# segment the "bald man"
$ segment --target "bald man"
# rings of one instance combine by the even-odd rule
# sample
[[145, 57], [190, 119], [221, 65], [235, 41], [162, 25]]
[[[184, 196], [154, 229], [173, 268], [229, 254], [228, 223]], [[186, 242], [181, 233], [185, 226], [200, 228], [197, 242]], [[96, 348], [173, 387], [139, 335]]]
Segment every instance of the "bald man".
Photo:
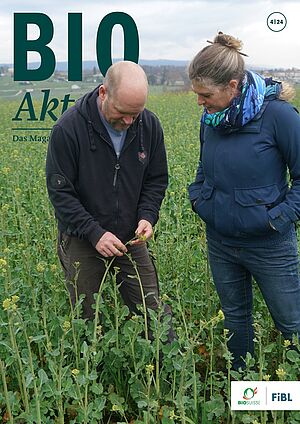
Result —
[[[58, 246], [58, 253], [68, 284], [72, 303], [75, 304], [77, 295], [84, 294], [85, 298], [82, 304], [84, 317], [90, 319], [94, 317], [94, 294], [98, 292], [99, 286], [106, 269], [106, 262], [114, 258], [113, 267], [118, 267], [117, 281], [124, 301], [132, 312], [137, 312], [137, 305], [142, 303], [142, 294], [138, 278], [129, 277], [136, 274], [130, 257], [135, 261], [141, 281], [147, 307], [154, 309], [158, 307], [159, 291], [156, 271], [148, 251], [146, 242], [151, 238], [168, 182], [166, 155], [162, 128], [156, 116], [145, 108], [148, 90], [147, 78], [142, 68], [133, 62], [124, 61], [116, 63], [109, 68], [102, 85], [80, 99], [62, 115], [53, 128], [49, 142], [46, 167], [48, 193], [54, 207], [59, 229]], [[175, 337], [170, 325], [169, 342]], [[172, 315], [169, 306], [165, 305], [165, 314]], [[74, 280], [76, 280], [77, 294], [75, 295]]]

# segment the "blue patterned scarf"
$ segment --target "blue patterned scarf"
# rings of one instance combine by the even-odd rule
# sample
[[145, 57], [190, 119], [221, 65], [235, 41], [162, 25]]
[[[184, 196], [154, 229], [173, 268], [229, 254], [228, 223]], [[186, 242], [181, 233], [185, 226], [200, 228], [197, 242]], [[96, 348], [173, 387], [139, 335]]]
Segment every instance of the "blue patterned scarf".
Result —
[[259, 75], [251, 71], [246, 71], [245, 76], [242, 82], [241, 94], [233, 99], [231, 105], [224, 110], [210, 114], [208, 114], [205, 108], [200, 122], [215, 128], [230, 129], [236, 129], [241, 127], [248, 123], [260, 110], [266, 97], [272, 96], [278, 98], [281, 90], [281, 83], [272, 80], [272, 78], [263, 78]]

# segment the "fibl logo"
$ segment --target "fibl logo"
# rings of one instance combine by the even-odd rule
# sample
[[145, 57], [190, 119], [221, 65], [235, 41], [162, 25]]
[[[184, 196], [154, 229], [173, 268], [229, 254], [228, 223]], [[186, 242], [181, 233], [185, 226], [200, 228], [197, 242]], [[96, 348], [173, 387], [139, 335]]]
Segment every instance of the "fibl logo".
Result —
[[246, 388], [244, 391], [243, 398], [245, 400], [241, 401], [238, 401], [238, 404], [241, 405], [260, 405], [260, 401], [258, 400], [252, 400], [257, 393], [258, 391], [256, 386], [254, 389], [250, 388]]
[[288, 401], [291, 402], [293, 401], [290, 393], [272, 393], [272, 402], [284, 402]]

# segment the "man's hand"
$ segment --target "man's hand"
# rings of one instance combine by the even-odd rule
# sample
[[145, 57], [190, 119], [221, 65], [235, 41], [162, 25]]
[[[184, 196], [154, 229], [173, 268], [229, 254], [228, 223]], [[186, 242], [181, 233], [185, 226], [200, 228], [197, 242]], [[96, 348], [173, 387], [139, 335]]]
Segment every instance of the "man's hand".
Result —
[[122, 256], [127, 250], [126, 246], [112, 233], [110, 232], [105, 232], [98, 242], [96, 246], [95, 247], [96, 249], [102, 256], [107, 257], [118, 256]]
[[151, 223], [146, 220], [143, 219], [139, 221], [138, 226], [135, 232], [137, 239], [132, 241], [131, 244], [139, 244], [148, 240], [152, 237], [153, 233], [153, 229]]

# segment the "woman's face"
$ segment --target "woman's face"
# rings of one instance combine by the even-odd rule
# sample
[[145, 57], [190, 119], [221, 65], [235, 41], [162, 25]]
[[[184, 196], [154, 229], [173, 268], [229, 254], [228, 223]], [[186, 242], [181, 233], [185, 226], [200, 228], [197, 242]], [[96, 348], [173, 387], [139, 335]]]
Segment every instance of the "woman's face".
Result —
[[193, 91], [197, 94], [198, 98], [198, 106], [204, 106], [209, 114], [221, 111], [230, 106], [232, 100], [238, 93], [237, 86], [238, 88], [238, 80], [232, 80], [225, 86], [219, 86], [211, 84], [204, 85], [194, 80], [192, 82], [192, 87]]

